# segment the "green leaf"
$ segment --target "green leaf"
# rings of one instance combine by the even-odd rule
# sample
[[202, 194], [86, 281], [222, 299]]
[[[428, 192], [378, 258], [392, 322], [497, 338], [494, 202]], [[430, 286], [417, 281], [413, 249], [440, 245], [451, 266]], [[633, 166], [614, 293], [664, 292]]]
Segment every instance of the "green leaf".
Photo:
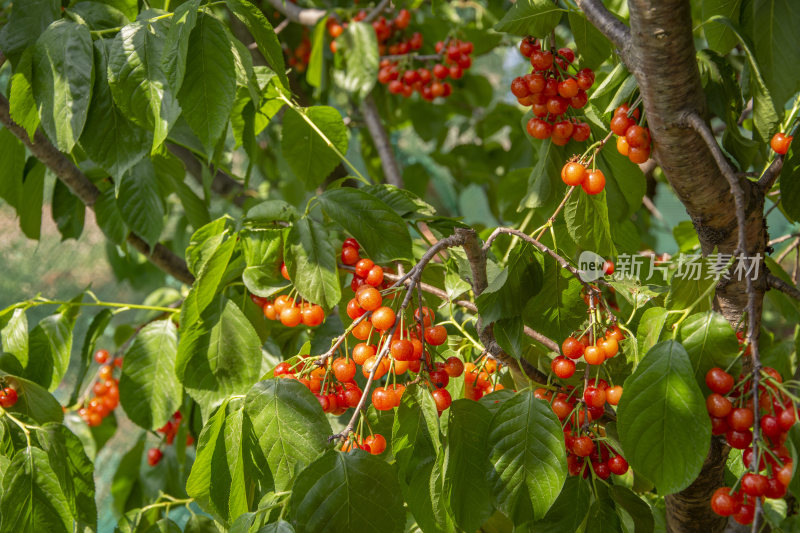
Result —
[[269, 379], [258, 383], [246, 394], [245, 408], [251, 419], [261, 447], [274, 477], [276, 490], [286, 490], [291, 487], [297, 471], [308, 465], [327, 448], [327, 440], [333, 431], [316, 398], [309, 390], [296, 380]]
[[3, 492], [0, 496], [0, 531], [39, 531], [43, 528], [52, 533], [71, 533], [73, 529], [73, 517], [66, 498], [58, 482], [58, 478], [50, 466], [47, 454], [39, 448], [26, 447], [15, 454], [3, 477]]
[[634, 373], [624, 383], [625, 392], [617, 410], [620, 441], [626, 458], [633, 468], [656, 486], [660, 494], [669, 494], [677, 492], [688, 486], [699, 474], [710, 444], [711, 428], [706, 409], [704, 396], [694, 378], [691, 359], [681, 344], [670, 340], [655, 345], [639, 364]]
[[188, 495], [196, 499], [203, 509], [217, 517], [227, 525], [233, 522], [239, 515], [255, 509], [258, 497], [263, 490], [269, 490], [273, 482], [258, 443], [253, 424], [245, 412], [243, 400], [230, 401], [226, 400], [204, 426], [199, 438], [196, 458], [188, 478], [186, 488]]
[[42, 216], [42, 209], [44, 188], [45, 166], [36, 159], [34, 164], [26, 174], [22, 186], [22, 202], [18, 214], [21, 228], [23, 232], [28, 238], [36, 240], [40, 239]]
[[546, 514], [543, 519], [533, 523], [534, 530], [546, 531], [550, 533], [572, 533], [580, 530], [580, 526], [586, 517], [589, 507], [591, 494], [590, 485], [578, 477], [570, 476], [566, 480], [558, 497]]
[[88, 27], [63, 19], [50, 25], [36, 42], [32, 58], [33, 74], [33, 92], [45, 132], [61, 151], [69, 153], [79, 138], [85, 124], [90, 101], [94, 74], [91, 36]]
[[540, 292], [526, 304], [523, 314], [526, 323], [541, 333], [551, 338], [564, 339], [572, 333], [586, 318], [586, 306], [581, 296], [582, 285], [579, 280], [563, 269], [552, 259], [546, 257], [544, 261], [544, 269], [542, 287]]
[[236, 246], [237, 241], [236, 237], [230, 237], [220, 243], [199, 271], [190, 295], [182, 305], [181, 321], [185, 323], [194, 323], [208, 305], [213, 301], [220, 283]]
[[0, 375], [8, 385], [16, 389], [18, 394], [18, 400], [16, 404], [7, 410], [12, 413], [18, 413], [23, 414], [40, 424], [51, 422], [61, 422], [63, 418], [63, 409], [56, 399], [45, 389], [38, 384], [23, 378], [6, 374], [0, 371]]
[[359, 450], [347, 454], [330, 450], [300, 473], [291, 493], [290, 508], [298, 531], [336, 533], [399, 533], [404, 530], [405, 514], [399, 486], [395, 475], [390, 465], [381, 459]]
[[417, 385], [411, 385], [406, 389], [396, 412], [392, 429], [391, 450], [395, 458], [400, 481], [406, 486], [410, 483], [414, 473], [420, 466], [435, 459], [441, 449], [437, 408], [430, 391]]
[[[289, 109], [284, 113], [281, 146], [283, 154], [292, 170], [309, 191], [324, 183], [325, 178], [336, 168], [340, 161], [339, 156], [315, 130], [304, 119], [296, 109]], [[336, 109], [326, 106], [314, 106], [301, 111], [325, 136], [341, 154], [346, 153], [348, 146], [347, 129], [340, 114]]]
[[[709, 276], [711, 272], [709, 268], [711, 264], [709, 260], [698, 255], [686, 254], [680, 258], [678, 270], [674, 273], [670, 282], [670, 289], [665, 300], [665, 308], [672, 310], [683, 310], [691, 307], [697, 311], [705, 311], [711, 309], [711, 303], [712, 293], [708, 292], [715, 284], [715, 280]], [[720, 264], [724, 265], [726, 261], [721, 260]]]
[[132, 21], [135, 20], [138, 14], [138, 0], [93, 0], [95, 1], [112, 7], [118, 10], [124, 14], [128, 20]]
[[155, 170], [151, 159], [145, 158], [140, 161], [123, 174], [118, 185], [117, 198], [117, 207], [124, 221], [130, 229], [144, 239], [150, 246], [154, 246], [158, 241], [164, 226], [164, 219], [165, 211]]
[[636, 338], [638, 343], [638, 353], [645, 353], [658, 343], [660, 339], [668, 318], [667, 311], [664, 307], [652, 307], [645, 310], [639, 322]]
[[559, 21], [563, 10], [559, 8], [553, 3], [547, 0], [518, 0], [505, 14], [503, 18], [494, 26], [495, 30], [521, 36], [531, 35], [542, 38], [556, 27]]
[[372, 90], [377, 80], [379, 61], [378, 44], [375, 31], [371, 24], [366, 22], [351, 22], [347, 27], [337, 42], [344, 52], [344, 70], [334, 70], [334, 78], [337, 85], [358, 101], [366, 97]]
[[752, 94], [754, 103], [754, 112], [753, 119], [757, 134], [764, 141], [768, 140], [775, 131], [780, 121], [779, 113], [760, 70], [758, 61], [753, 51], [753, 47], [749, 39], [743, 35], [737, 26], [730, 20], [722, 16], [717, 15], [710, 18], [709, 21], [718, 22], [732, 31], [741, 44], [748, 62], [750, 77], [750, 90]]
[[326, 230], [322, 225], [310, 218], [305, 217], [296, 221], [288, 232], [284, 246], [284, 255], [286, 266], [292, 281], [299, 294], [305, 299], [329, 309], [336, 305], [341, 297], [337, 266], [337, 255]]
[[733, 329], [730, 324], [721, 314], [711, 311], [691, 315], [685, 320], [680, 329], [680, 339], [691, 360], [696, 380], [701, 388], [705, 387], [705, 374], [714, 367], [728, 368], [735, 360], [739, 351], [739, 345]]
[[48, 456], [50, 465], [56, 475], [64, 495], [79, 528], [87, 527], [93, 530], [97, 527], [97, 511], [95, 500], [94, 465], [87, 456], [79, 438], [63, 425], [59, 423], [46, 423], [42, 429], [36, 432], [37, 437]]
[[[727, 54], [736, 44], [737, 39], [731, 30], [717, 23], [711, 22], [703, 25], [703, 31], [709, 46], [713, 50], [723, 55]], [[706, 0], [700, 3], [701, 14], [702, 20], [708, 20], [711, 16], [720, 15], [726, 17], [735, 23], [739, 24], [739, 17], [742, 0]]]
[[622, 526], [613, 501], [608, 494], [608, 490], [603, 486], [600, 487], [600, 495], [595, 499], [590, 508], [585, 533], [623, 533]]
[[783, 167], [780, 174], [779, 179], [781, 198], [781, 208], [790, 220], [796, 222], [800, 221], [800, 150], [794, 149], [789, 152], [785, 158]]
[[200, 515], [194, 514], [187, 522], [184, 529], [184, 533], [219, 533], [219, 530], [212, 519]]
[[0, 130], [0, 156], [4, 163], [4, 168], [2, 178], [0, 181], [0, 197], [13, 207], [18, 210], [22, 204], [23, 182], [24, 171], [26, 162], [26, 156], [25, 147], [20, 140], [16, 138], [12, 132], [4, 128]]
[[611, 498], [616, 502], [617, 506], [625, 510], [631, 517], [635, 526], [634, 533], [654, 532], [654, 518], [650, 506], [642, 499], [629, 489], [620, 485], [611, 485], [610, 490]]
[[163, 143], [180, 114], [180, 107], [161, 67], [161, 60], [168, 21], [167, 19], [151, 23], [138, 21], [122, 28], [114, 39], [108, 59], [108, 80], [115, 103], [123, 113], [137, 124], [153, 131], [152, 154]]
[[142, 499], [142, 488], [140, 478], [140, 466], [142, 462], [146, 437], [144, 434], [140, 434], [134, 445], [122, 456], [114, 473], [110, 491], [113, 498], [113, 508], [116, 513], [121, 514], [127, 510], [142, 504], [136, 501]]
[[534, 398], [530, 391], [518, 393], [503, 403], [492, 419], [486, 443], [491, 465], [488, 475], [494, 497], [499, 509], [509, 516], [520, 505], [528, 504], [519, 500], [526, 492], [529, 497], [535, 519], [543, 518], [560, 493], [566, 477], [566, 456], [561, 425], [547, 404]]
[[104, 234], [113, 244], [122, 244], [127, 237], [128, 231], [117, 204], [117, 200], [114, 188], [110, 188], [100, 194], [93, 207], [97, 223]]
[[25, 370], [23, 377], [39, 384], [51, 391], [59, 385], [66, 372], [69, 362], [72, 343], [73, 329], [77, 315], [77, 310], [73, 308], [67, 308], [45, 318], [29, 333], [29, 353], [26, 360], [20, 362]]
[[568, 12], [568, 18], [571, 30], [574, 37], [580, 61], [581, 67], [585, 68], [596, 69], [611, 55], [612, 49], [611, 44], [605, 36], [590, 23], [582, 13], [575, 11]]
[[123, 174], [148, 153], [148, 148], [152, 141], [150, 132], [132, 123], [117, 106], [113, 99], [106, 74], [109, 56], [114, 41], [107, 39], [98, 39], [94, 45], [95, 72], [99, 73], [95, 78], [92, 98], [80, 144], [90, 158], [113, 177], [118, 180]]
[[74, 194], [64, 182], [57, 180], [53, 188], [53, 193], [51, 207], [53, 219], [56, 223], [63, 240], [72, 238], [78, 239], [82, 233], [85, 217], [85, 206], [79, 198]]
[[182, 389], [175, 373], [175, 360], [177, 352], [177, 330], [170, 318], [150, 323], [141, 330], [126, 353], [119, 383], [120, 402], [127, 415], [132, 421], [145, 429], [153, 430], [163, 426], [181, 405]]
[[70, 398], [69, 404], [74, 405], [78, 400], [82, 383], [91, 364], [97, 341], [100, 339], [114, 315], [110, 309], [103, 309], [95, 315], [86, 331], [80, 354], [79, 365], [75, 381], [75, 386]]
[[0, 331], [0, 341], [2, 341], [2, 351], [12, 355], [23, 364], [27, 363], [29, 350], [28, 325], [26, 312], [24, 308], [15, 308], [11, 316]]
[[795, 3], [790, 0], [754, 0], [752, 6], [753, 19], [752, 24], [756, 30], [752, 32], [753, 50], [769, 93], [773, 98], [778, 110], [782, 110], [784, 102], [800, 89], [800, 77], [794, 68], [800, 61], [800, 35], [796, 30], [800, 22], [800, 13]]
[[477, 473], [488, 472], [489, 464], [484, 448], [492, 414], [481, 404], [472, 400], [462, 399], [453, 402], [449, 408], [448, 431], [448, 445], [445, 452], [445, 459], [443, 489], [443, 499], [456, 524], [464, 531], [477, 531], [494, 512], [491, 503], [492, 497], [487, 479]]
[[[538, 148], [536, 165], [532, 169], [528, 178], [527, 194], [520, 203], [518, 211], [527, 208], [531, 209], [544, 206], [549, 198], [553, 187], [551, 176], [558, 175], [562, 163], [565, 157], [565, 150], [550, 142], [540, 144]], [[523, 129], [531, 115], [526, 114], [523, 118]]]
[[259, 50], [277, 76], [284, 88], [290, 89], [288, 78], [286, 74], [282, 47], [270, 23], [264, 16], [260, 9], [247, 0], [226, 0], [226, 4], [233, 14], [243, 22], [253, 36]]
[[245, 394], [252, 384], [258, 379], [261, 365], [261, 353], [258, 335], [249, 321], [233, 302], [219, 296], [206, 308], [197, 322], [182, 327], [182, 334], [179, 340], [175, 371], [191, 397], [199, 403], [207, 417], [210, 409], [232, 394]]
[[129, 19], [119, 10], [112, 6], [97, 2], [87, 1], [81, 1], [64, 10], [69, 15], [71, 19], [76, 20], [86, 24], [92, 31], [99, 31], [123, 26], [129, 22]]
[[195, 27], [200, 0], [190, 0], [175, 9], [163, 48], [161, 60], [161, 67], [173, 92], [177, 94], [182, 87], [187, 67], [187, 62], [190, 39], [190, 35]]
[[213, 149], [226, 127], [234, 102], [236, 86], [235, 70], [230, 43], [222, 23], [212, 16], [201, 14], [195, 27], [192, 31], [188, 44], [192, 52], [187, 58], [185, 79], [178, 95], [184, 118], [203, 145], [208, 155], [213, 154]]
[[[12, 120], [24, 128], [31, 140], [40, 123], [38, 111], [33, 95], [32, 82], [32, 47], [25, 50], [10, 80], [10, 87], [8, 95], [10, 115]], [[8, 28], [10, 23], [6, 23], [2, 30]]]
[[0, 31], [0, 48], [16, 69], [25, 49], [34, 43], [52, 22], [61, 17], [61, 2], [57, 0], [29, 0], [24, 2], [16, 2], [11, 5], [11, 15]]
[[476, 300], [479, 311], [485, 325], [498, 320], [518, 316], [522, 313], [528, 301], [535, 296], [541, 290], [543, 273], [541, 267], [529, 245], [524, 244], [513, 249], [507, 268], [494, 278]]
[[[351, 188], [339, 188], [328, 190], [317, 198], [325, 214], [339, 224], [357, 240], [368, 256], [378, 263], [385, 263], [399, 259], [412, 259], [411, 240], [406, 223], [391, 207], [376, 197], [359, 189]], [[353, 213], [359, 213], [354, 218]]]
[[606, 204], [606, 192], [604, 191], [596, 195], [583, 194], [581, 190], [576, 194], [571, 195], [565, 207], [564, 212], [568, 232], [581, 249], [591, 251], [607, 258], [613, 257], [617, 255], [616, 249], [611, 236], [607, 205]]
[[324, 54], [327, 31], [326, 25], [328, 18], [327, 16], [322, 18], [316, 23], [311, 39], [312, 46], [306, 74], [306, 80], [312, 87], [319, 87], [322, 83], [322, 76], [324, 61]]

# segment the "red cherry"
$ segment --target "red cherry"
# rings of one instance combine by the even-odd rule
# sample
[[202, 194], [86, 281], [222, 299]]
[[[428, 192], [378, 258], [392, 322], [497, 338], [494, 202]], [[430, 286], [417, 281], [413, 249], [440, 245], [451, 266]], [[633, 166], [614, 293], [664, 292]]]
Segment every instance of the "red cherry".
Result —
[[150, 467], [154, 467], [159, 463], [163, 456], [163, 452], [158, 448], [150, 448], [147, 453], [147, 461]]
[[559, 356], [552, 360], [551, 364], [551, 368], [556, 376], [563, 379], [569, 379], [575, 372], [575, 362], [562, 356]]
[[759, 474], [747, 473], [742, 477], [741, 486], [743, 492], [751, 496], [759, 497], [765, 494], [768, 487], [768, 481], [766, 477]]
[[608, 460], [609, 467], [612, 473], [616, 475], [624, 475], [628, 470], [629, 466], [627, 461], [621, 455], [617, 455]]
[[7, 409], [15, 405], [18, 399], [18, 394], [16, 390], [10, 387], [5, 387], [0, 392], [0, 407]]
[[793, 139], [793, 136], [788, 136], [781, 132], [777, 132], [772, 138], [770, 142], [771, 147], [777, 154], [783, 155], [787, 153], [790, 145]]
[[442, 388], [438, 388], [432, 392], [432, 395], [437, 407], [437, 411], [441, 412], [448, 408], [452, 404], [452, 399], [450, 393], [446, 389]]
[[108, 351], [104, 349], [99, 349], [94, 353], [94, 358], [97, 363], [102, 365], [108, 362], [110, 355]]
[[730, 487], [719, 487], [714, 493], [711, 498], [711, 506], [713, 511], [720, 516], [729, 516], [733, 515], [737, 508], [737, 504], [734, 498], [730, 494]]
[[714, 367], [708, 371], [705, 377], [705, 381], [707, 385], [713, 392], [724, 395], [732, 390], [734, 383], [733, 377], [722, 369], [718, 367]]

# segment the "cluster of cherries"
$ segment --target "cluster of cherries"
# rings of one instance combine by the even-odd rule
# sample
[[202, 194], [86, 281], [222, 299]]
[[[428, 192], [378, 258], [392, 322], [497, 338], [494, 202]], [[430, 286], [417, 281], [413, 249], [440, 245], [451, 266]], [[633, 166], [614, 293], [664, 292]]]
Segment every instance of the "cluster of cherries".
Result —
[[[280, 295], [271, 300], [251, 294], [251, 300], [262, 309], [266, 318], [270, 320], [279, 320], [284, 326], [293, 327], [302, 324], [309, 327], [316, 327], [323, 323], [325, 316], [324, 309], [319, 305], [306, 302], [302, 298], [299, 302], [291, 295]], [[281, 275], [287, 280], [291, 280], [284, 262], [280, 268]]]
[[[411, 13], [406, 9], [400, 9], [393, 19], [387, 19], [383, 15], [371, 22], [378, 41], [378, 50], [380, 55], [391, 54], [405, 54], [421, 49], [423, 42], [422, 36], [418, 31], [409, 36], [404, 34], [404, 30], [408, 28], [411, 21]], [[338, 47], [335, 39], [339, 37], [348, 26], [348, 22], [340, 23], [336, 18], [330, 18], [326, 23], [328, 34], [332, 39], [330, 48], [333, 53], [337, 53]], [[359, 22], [365, 19], [369, 13], [362, 9], [351, 21]]]
[[82, 419], [91, 427], [99, 426], [102, 422], [119, 404], [119, 380], [114, 377], [114, 368], [122, 368], [123, 358], [117, 357], [109, 364], [111, 357], [108, 351], [104, 349], [98, 349], [94, 355], [95, 361], [101, 365], [98, 371], [97, 379], [93, 386], [92, 391], [94, 395], [78, 412]]
[[[500, 368], [500, 364], [493, 358], [485, 357], [476, 362], [468, 362], [464, 364], [465, 379], [464, 386], [464, 398], [471, 399], [477, 401], [485, 395], [505, 388], [497, 379], [497, 372]], [[460, 362], [458, 358], [450, 358]]]
[[574, 375], [576, 367], [575, 361], [583, 358], [588, 365], [600, 365], [605, 361], [616, 356], [619, 351], [619, 342], [624, 339], [624, 333], [615, 325], [606, 330], [605, 336], [598, 338], [593, 344], [587, 331], [583, 335], [567, 337], [562, 344], [562, 355], [552, 359], [551, 368], [555, 375], [563, 379], [568, 379]]
[[770, 145], [775, 152], [780, 155], [784, 155], [787, 153], [791, 143], [793, 139], [793, 136], [787, 135], [781, 132], [778, 132], [771, 138]]
[[408, 64], [412, 57], [405, 58], [401, 61], [386, 59], [381, 60], [378, 81], [382, 84], [387, 85], [389, 92], [409, 98], [415, 92], [419, 93], [424, 100], [431, 101], [439, 97], [446, 98], [452, 94], [452, 86], [445, 80], [449, 78], [456, 80], [461, 78], [464, 72], [470, 68], [472, 64], [471, 55], [473, 51], [473, 46], [471, 42], [452, 39], [446, 43], [442, 41], [437, 42], [435, 47], [436, 53], [442, 56], [443, 62], [416, 69], [410, 68], [403, 68], [402, 65]]
[[648, 128], [637, 124], [640, 117], [640, 112], [638, 108], [630, 109], [629, 104], [622, 104], [615, 111], [612, 119], [610, 123], [610, 129], [617, 137], [616, 145], [619, 153], [629, 158], [631, 162], [638, 164], [644, 163], [649, 159], [651, 151], [651, 136]]
[[564, 425], [564, 436], [569, 474], [574, 476], [581, 475], [588, 478], [590, 471], [586, 466], [588, 461], [594, 474], [605, 481], [611, 474], [624, 475], [630, 467], [624, 457], [602, 440], [602, 427], [600, 438], [589, 430], [583, 431], [584, 423], [598, 420], [604, 414], [604, 404], [617, 405], [622, 393], [622, 386], [610, 387], [604, 379], [591, 379], [583, 392], [582, 401], [576, 397], [577, 389], [567, 386], [567, 392], [554, 393], [541, 387], [534, 392], [535, 397], [548, 402], [556, 415]]
[[15, 388], [5, 386], [7, 387], [0, 387], [0, 407], [8, 409], [12, 407], [17, 403], [18, 399], [18, 394]]
[[575, 59], [575, 52], [569, 48], [563, 48], [556, 50], [543, 50], [538, 40], [528, 37], [520, 42], [520, 51], [524, 57], [529, 58], [533, 69], [531, 73], [515, 78], [511, 84], [511, 91], [521, 105], [530, 106], [534, 116], [527, 122], [527, 131], [533, 138], [542, 139], [551, 138], [554, 144], [564, 145], [571, 139], [580, 142], [586, 141], [591, 133], [589, 125], [574, 118], [565, 117], [570, 108], [577, 110], [583, 108], [588, 100], [586, 92], [594, 83], [595, 75], [591, 69], [583, 69], [573, 75], [568, 72], [569, 69], [576, 70], [572, 64]]
[[[758, 468], [743, 475], [734, 487], [722, 487], [716, 490], [711, 499], [712, 510], [720, 516], [731, 516], [741, 524], [750, 524], [754, 517], [756, 497], [781, 498], [785, 495], [792, 476], [793, 466], [789, 450], [784, 445], [788, 432], [797, 420], [797, 411], [791, 399], [784, 393], [780, 374], [774, 368], [766, 367], [761, 370], [763, 382], [758, 386], [761, 436], [759, 450]], [[753, 466], [755, 451], [752, 445], [754, 418], [751, 376], [741, 376], [737, 384], [733, 376], [718, 366], [707, 371], [705, 382], [712, 392], [705, 401], [712, 423], [712, 434], [724, 436], [731, 447], [743, 450], [743, 463], [749, 470]]]
[[561, 170], [561, 178], [564, 183], [570, 186], [581, 186], [586, 193], [592, 195], [598, 194], [605, 188], [606, 180], [604, 173], [598, 169], [588, 170], [583, 164], [576, 160], [567, 163]]
[[[164, 434], [164, 443], [167, 445], [172, 445], [176, 436], [183, 417], [180, 411], [176, 411], [163, 427], [159, 428], [156, 432]], [[152, 467], [157, 465], [161, 460], [163, 456], [163, 452], [160, 447], [153, 447], [148, 450], [147, 457], [148, 464]], [[189, 434], [186, 438], [186, 446], [191, 446], [194, 442], [194, 438]]]
[[293, 68], [300, 72], [305, 72], [310, 61], [311, 49], [311, 42], [308, 35], [308, 30], [304, 27], [301, 41], [294, 50], [287, 50], [288, 61], [287, 59], [288, 66]]

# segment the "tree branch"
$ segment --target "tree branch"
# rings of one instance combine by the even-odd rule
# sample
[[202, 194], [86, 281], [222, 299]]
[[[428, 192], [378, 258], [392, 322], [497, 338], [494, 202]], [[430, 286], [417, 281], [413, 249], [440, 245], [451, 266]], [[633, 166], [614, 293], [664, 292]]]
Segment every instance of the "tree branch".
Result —
[[397, 187], [403, 187], [403, 182], [402, 175], [393, 150], [389, 136], [385, 128], [374, 100], [371, 94], [366, 96], [360, 106], [360, 110], [370, 134], [376, 147], [382, 166], [386, 182]]
[[800, 289], [795, 287], [783, 280], [772, 274], [767, 274], [766, 278], [768, 286], [786, 294], [791, 297], [795, 299], [800, 300]]
[[[72, 161], [52, 144], [40, 130], [36, 132], [32, 142], [25, 130], [11, 119], [9, 102], [4, 96], [0, 95], [0, 122], [26, 145], [33, 155], [49, 168], [82, 202], [86, 206], [92, 209], [101, 192]], [[194, 278], [187, 268], [186, 262], [163, 245], [159, 243], [152, 248], [139, 236], [134, 233], [129, 233], [127, 237], [128, 243], [145, 256], [157, 267], [181, 281], [188, 284], [193, 283]]]
[[760, 190], [764, 193], [768, 192], [777, 180], [781, 172], [785, 157], [784, 155], [777, 155], [775, 158], [759, 179], [757, 183]]
[[578, 6], [586, 16], [590, 23], [611, 41], [614, 46], [618, 49], [623, 60], [628, 63], [627, 59], [629, 55], [630, 41], [630, 28], [612, 14], [603, 4], [601, 0], [575, 0]]
[[269, 4], [278, 11], [284, 14], [290, 20], [305, 26], [313, 26], [321, 19], [327, 15], [327, 11], [322, 9], [302, 8], [286, 0], [268, 0]]

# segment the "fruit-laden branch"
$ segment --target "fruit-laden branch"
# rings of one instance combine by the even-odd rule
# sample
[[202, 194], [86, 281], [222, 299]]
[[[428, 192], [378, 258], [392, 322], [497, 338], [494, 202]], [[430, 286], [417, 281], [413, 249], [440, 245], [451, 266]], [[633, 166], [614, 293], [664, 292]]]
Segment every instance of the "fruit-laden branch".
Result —
[[307, 26], [313, 26], [321, 19], [327, 15], [327, 11], [322, 9], [302, 8], [291, 2], [284, 0], [268, 0], [269, 4], [278, 11], [284, 14], [289, 20]]
[[[40, 130], [36, 132], [32, 142], [25, 130], [11, 119], [9, 102], [4, 96], [0, 95], [0, 122], [26, 145], [33, 155], [48, 167], [82, 202], [86, 207], [93, 208], [94, 204], [101, 193], [79, 168], [52, 144]], [[186, 262], [166, 247], [159, 243], [152, 248], [139, 236], [134, 233], [128, 233], [127, 242], [146, 257], [159, 268], [182, 282], [189, 284], [193, 283], [194, 278], [187, 268]]]
[[800, 300], [800, 289], [797, 288], [783, 280], [772, 274], [767, 274], [766, 278], [768, 286], [786, 294], [791, 297]]
[[371, 94], [366, 96], [359, 107], [361, 113], [367, 128], [372, 138], [379, 156], [384, 174], [387, 183], [399, 187], [403, 187], [403, 182], [402, 175], [393, 150], [389, 136], [381, 118], [373, 98]]
[[614, 16], [603, 4], [601, 0], [576, 0], [577, 5], [584, 13], [589, 21], [602, 33], [606, 36], [619, 51], [620, 55], [626, 63], [630, 63], [626, 60], [629, 56], [630, 40], [630, 29], [621, 21]]

